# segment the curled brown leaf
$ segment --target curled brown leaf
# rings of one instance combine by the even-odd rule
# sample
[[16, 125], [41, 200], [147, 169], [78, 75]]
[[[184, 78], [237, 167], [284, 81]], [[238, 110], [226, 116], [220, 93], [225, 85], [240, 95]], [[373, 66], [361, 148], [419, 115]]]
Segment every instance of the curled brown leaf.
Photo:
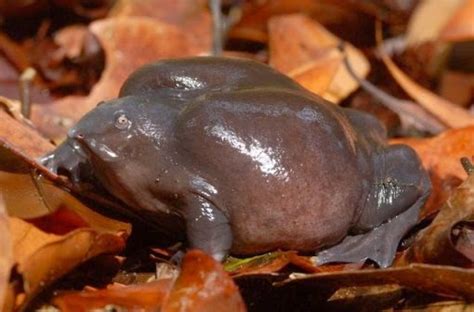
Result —
[[13, 260], [12, 255], [10, 234], [10, 230], [4, 203], [0, 192], [0, 233], [2, 233], [0, 236], [0, 308], [4, 306], [4, 301], [6, 297], [8, 282], [10, 274], [10, 270]]
[[[464, 183], [460, 185], [451, 197], [447, 201], [431, 224], [428, 227], [418, 234], [413, 244], [405, 253], [403, 260], [409, 262], [418, 262], [457, 265], [471, 267], [474, 263], [474, 257], [471, 257], [474, 249], [474, 241], [470, 237], [470, 231], [474, 222], [474, 175], [470, 175]], [[468, 231], [462, 236], [463, 231]]]
[[[338, 48], [342, 40], [338, 38], [316, 21], [302, 14], [294, 14], [274, 17], [269, 21], [269, 31], [270, 65], [293, 78], [304, 86], [325, 98], [336, 103], [343, 99], [358, 87], [358, 82], [351, 78], [345, 67], [341, 66], [342, 54]], [[347, 44], [347, 56], [350, 60], [354, 70], [359, 77], [365, 77], [370, 69], [370, 65], [364, 55], [352, 45]]]
[[100, 101], [109, 100], [116, 97], [120, 87], [131, 72], [144, 64], [166, 58], [189, 56], [197, 53], [196, 49], [182, 30], [175, 26], [146, 17], [118, 17], [99, 20], [89, 25], [89, 30], [96, 36], [105, 52], [106, 64], [100, 80], [93, 88], [91, 92], [87, 97], [81, 96], [67, 96], [48, 105], [33, 105], [32, 120], [44, 134], [51, 138], [62, 139], [68, 129], [86, 113], [97, 105]]

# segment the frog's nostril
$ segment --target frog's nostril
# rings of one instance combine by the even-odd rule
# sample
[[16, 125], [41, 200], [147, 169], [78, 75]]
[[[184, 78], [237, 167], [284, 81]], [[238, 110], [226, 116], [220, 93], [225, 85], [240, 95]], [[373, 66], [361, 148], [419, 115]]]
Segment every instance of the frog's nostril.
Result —
[[80, 140], [84, 139], [84, 135], [81, 133], [77, 133], [75, 137]]

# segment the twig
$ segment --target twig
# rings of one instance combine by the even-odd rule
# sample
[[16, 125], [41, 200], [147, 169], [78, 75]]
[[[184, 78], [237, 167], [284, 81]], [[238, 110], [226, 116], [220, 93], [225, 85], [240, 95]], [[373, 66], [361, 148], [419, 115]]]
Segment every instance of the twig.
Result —
[[32, 81], [36, 75], [36, 71], [30, 67], [24, 71], [20, 77], [19, 82], [19, 87], [21, 107], [21, 113], [25, 118], [29, 119], [31, 114], [31, 85]]
[[221, 56], [223, 49], [223, 18], [221, 8], [221, 0], [209, 0], [209, 5], [211, 9], [213, 21], [213, 56]]
[[397, 98], [385, 92], [374, 85], [370, 82], [357, 76], [350, 63], [346, 53], [345, 52], [344, 44], [341, 44], [339, 48], [343, 54], [343, 62], [348, 72], [352, 78], [356, 80], [363, 89], [379, 101], [383, 105], [397, 113], [402, 121], [402, 126], [405, 128], [412, 127], [419, 130], [426, 131], [432, 134], [436, 134], [446, 129], [446, 127], [437, 119], [414, 102]]

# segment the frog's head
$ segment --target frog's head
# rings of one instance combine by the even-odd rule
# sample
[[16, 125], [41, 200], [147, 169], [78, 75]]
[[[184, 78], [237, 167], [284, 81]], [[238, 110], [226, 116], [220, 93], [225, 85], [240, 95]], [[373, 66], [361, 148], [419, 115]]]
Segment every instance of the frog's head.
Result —
[[159, 158], [161, 145], [166, 138], [164, 134], [166, 125], [161, 122], [167, 118], [166, 113], [162, 108], [159, 112], [150, 97], [127, 96], [117, 99], [101, 103], [87, 114], [69, 131], [66, 141], [51, 153], [42, 158], [42, 162], [53, 172], [62, 172], [67, 174], [73, 182], [81, 182], [85, 169], [92, 173], [113, 194], [133, 183], [140, 184], [137, 180], [143, 178], [143, 171], [150, 163], [150, 157], [154, 157], [157, 162]]

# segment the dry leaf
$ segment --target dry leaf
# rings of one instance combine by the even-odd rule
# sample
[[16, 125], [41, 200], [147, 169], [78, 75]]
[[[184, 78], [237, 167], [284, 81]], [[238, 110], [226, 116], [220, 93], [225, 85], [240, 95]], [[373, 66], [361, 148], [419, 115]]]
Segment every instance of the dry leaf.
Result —
[[236, 278], [248, 275], [258, 275], [262, 276], [266, 274], [270, 275], [279, 272], [288, 265], [291, 264], [306, 272], [312, 273], [321, 272], [333, 272], [338, 271], [360, 269], [364, 263], [337, 264], [319, 265], [310, 257], [298, 255], [296, 251], [276, 251], [252, 257], [240, 259], [239, 258], [229, 257], [224, 264], [224, 268], [235, 278]]
[[61, 29], [61, 30], [54, 34], [54, 42], [61, 48], [59, 53], [63, 53], [67, 58], [72, 59], [76, 58], [80, 55], [84, 45], [88, 31], [87, 27], [82, 25], [72, 25]]
[[245, 306], [239, 293], [238, 289], [232, 280], [223, 269], [221, 265], [203, 252], [198, 250], [192, 250], [185, 255], [180, 273], [176, 281], [168, 278], [148, 283], [128, 286], [121, 286], [115, 285], [103, 290], [74, 292], [57, 296], [52, 302], [64, 311], [87, 311], [103, 308], [107, 305], [112, 305], [129, 310], [152, 311], [160, 310], [164, 312], [183, 311], [230, 311], [246, 311]]
[[[431, 224], [425, 229], [417, 235], [416, 239], [412, 246], [405, 252], [402, 262], [417, 262], [466, 266], [471, 267], [474, 263], [474, 255], [471, 259], [472, 252], [468, 250], [474, 250], [474, 241], [464, 241], [463, 249], [469, 252], [463, 252], [457, 249], [455, 239], [454, 228], [458, 225], [466, 223], [467, 229], [471, 228], [474, 223], [474, 175], [470, 175], [464, 183], [460, 185], [454, 194], [447, 201]], [[468, 223], [471, 223], [470, 228]], [[462, 230], [457, 229], [458, 232]]]
[[407, 45], [410, 46], [421, 44], [428, 41], [436, 41], [441, 30], [451, 18], [456, 11], [462, 4], [464, 0], [424, 0], [420, 2], [412, 15], [408, 25], [407, 36]]
[[110, 17], [139, 16], [146, 16], [177, 27], [182, 30], [190, 44], [193, 54], [208, 53], [211, 47], [212, 41], [211, 35], [212, 25], [211, 17], [207, 5], [208, 0], [122, 0], [117, 2], [109, 15]]
[[287, 74], [304, 87], [316, 94], [323, 96], [330, 86], [333, 81], [335, 76], [339, 69], [342, 59], [341, 55], [336, 50], [332, 50], [325, 56], [317, 58], [314, 62], [310, 62], [291, 71]]
[[15, 174], [0, 171], [0, 189], [3, 194], [7, 209], [9, 215], [21, 218], [34, 218], [51, 213], [59, 207], [63, 203], [65, 203], [65, 192], [53, 186], [49, 183], [42, 184], [43, 185], [47, 198], [42, 198], [42, 194], [38, 193], [37, 184], [33, 182], [34, 177], [29, 174]]
[[225, 261], [224, 266], [225, 270], [232, 274], [234, 276], [239, 276], [253, 274], [267, 274], [277, 272], [290, 263], [290, 255], [297, 253], [290, 251], [288, 252], [272, 252], [252, 257], [241, 259], [230, 257]]
[[10, 225], [12, 240], [14, 260], [18, 272], [22, 275], [23, 285], [23, 290], [26, 295], [26, 302], [31, 299], [41, 290], [79, 265], [87, 260], [100, 254], [120, 252], [125, 246], [125, 240], [131, 228], [125, 226], [119, 231], [98, 231], [91, 228], [80, 228], [70, 232], [64, 236], [46, 233], [40, 230], [33, 225], [17, 218], [10, 218]]
[[456, 41], [468, 41], [474, 39], [474, 0], [465, 0], [457, 9], [446, 24], [442, 28], [439, 33], [439, 39], [443, 41], [455, 42]]
[[408, 133], [414, 129], [430, 133], [431, 134], [437, 134], [447, 128], [437, 119], [417, 104], [411, 101], [399, 99], [390, 95], [367, 80], [359, 78], [354, 72], [346, 57], [343, 62], [351, 76], [360, 84], [361, 88], [375, 98], [383, 105], [398, 114], [401, 125], [401, 131]]
[[414, 148], [420, 157], [424, 166], [430, 173], [433, 186], [433, 191], [428, 201], [423, 208], [421, 216], [423, 218], [439, 210], [441, 206], [448, 198], [456, 187], [468, 177], [461, 165], [459, 160], [463, 157], [468, 157], [474, 154], [474, 126], [461, 129], [455, 129], [447, 131], [433, 138], [425, 139], [404, 138], [390, 141], [393, 143], [400, 143], [407, 144]]
[[305, 14], [316, 20], [323, 25], [331, 26], [341, 31], [346, 36], [352, 39], [359, 40], [365, 40], [359, 35], [372, 27], [370, 25], [372, 22], [366, 13], [383, 18], [388, 16], [381, 11], [373, 10], [373, 5], [365, 5], [365, 3], [358, 1], [344, 1], [322, 0], [318, 1], [310, 0], [273, 0], [269, 1], [245, 1], [242, 6], [241, 20], [230, 30], [229, 38], [233, 39], [253, 41], [264, 43], [268, 40], [267, 31], [267, 24], [269, 19], [276, 16], [297, 13]]
[[4, 305], [4, 301], [6, 298], [6, 294], [10, 273], [10, 269], [13, 261], [12, 256], [10, 232], [5, 206], [3, 202], [1, 194], [0, 195], [0, 255], [0, 310]]
[[451, 71], [447, 70], [442, 73], [439, 89], [439, 94], [444, 98], [452, 102], [464, 107], [469, 107], [474, 99], [474, 73], [466, 73], [458, 71]]
[[102, 290], [88, 290], [77, 292], [73, 292], [61, 294], [53, 299], [53, 304], [59, 308], [63, 312], [84, 312], [101, 309], [112, 305], [128, 311], [135, 311], [137, 310], [145, 312], [159, 311], [164, 301], [167, 297], [172, 286], [173, 279], [163, 279], [156, 281], [135, 285], [126, 286], [118, 285], [114, 285]]
[[32, 119], [42, 132], [51, 138], [58, 139], [63, 137], [68, 129], [87, 112], [93, 108], [101, 101], [115, 98], [122, 84], [131, 72], [144, 64], [166, 58], [189, 56], [196, 53], [196, 49], [185, 34], [177, 27], [145, 17], [122, 17], [118, 18], [109, 18], [93, 22], [89, 27], [90, 31], [96, 36], [105, 51], [106, 65], [100, 80], [93, 88], [89, 96], [69, 96], [47, 105], [33, 105]]
[[435, 116], [449, 127], [454, 128], [459, 128], [474, 125], [474, 116], [472, 115], [466, 110], [442, 98], [430, 91], [424, 88], [419, 85], [399, 69], [391, 59], [383, 52], [381, 52], [382, 59], [393, 77], [403, 89], [406, 92], [424, 108]]
[[296, 284], [298, 284], [309, 289], [326, 289], [356, 286], [367, 286], [376, 285], [397, 284], [416, 289], [423, 292], [454, 298], [470, 300], [474, 300], [474, 269], [465, 269], [449, 266], [444, 266], [424, 264], [412, 264], [402, 267], [383, 269], [372, 269], [353, 271], [310, 274], [299, 274], [291, 275], [287, 280], [274, 284], [277, 286], [283, 286], [287, 287]]
[[164, 312], [187, 311], [199, 312], [202, 311], [226, 311], [231, 312], [246, 311], [245, 305], [239, 292], [237, 287], [225, 271], [221, 264], [216, 262], [213, 258], [198, 250], [191, 250], [185, 256], [183, 260], [181, 273], [176, 281], [170, 294], [162, 310]]
[[47, 152], [53, 150], [54, 146], [41, 136], [38, 132], [22, 123], [19, 121], [15, 120], [4, 111], [0, 109], [0, 147], [14, 151], [17, 156], [28, 164], [33, 165], [32, 160], [43, 155]]
[[[315, 77], [327, 84], [319, 75], [328, 75], [331, 82], [325, 91], [319, 94], [328, 100], [336, 103], [343, 99], [358, 87], [358, 83], [350, 76], [345, 67], [341, 65], [342, 56], [339, 47], [342, 41], [325, 29], [322, 25], [306, 16], [298, 14], [273, 17], [269, 23], [269, 31], [270, 65], [300, 82], [297, 78], [302, 79], [301, 83], [306, 86], [317, 85], [316, 89], [311, 91], [317, 93], [322, 89], [319, 82], [312, 82], [307, 79], [311, 77]], [[346, 52], [354, 70], [359, 77], [365, 77], [369, 70], [370, 66], [364, 55], [351, 45], [347, 44]], [[313, 66], [318, 62], [327, 62], [326, 66]]]

